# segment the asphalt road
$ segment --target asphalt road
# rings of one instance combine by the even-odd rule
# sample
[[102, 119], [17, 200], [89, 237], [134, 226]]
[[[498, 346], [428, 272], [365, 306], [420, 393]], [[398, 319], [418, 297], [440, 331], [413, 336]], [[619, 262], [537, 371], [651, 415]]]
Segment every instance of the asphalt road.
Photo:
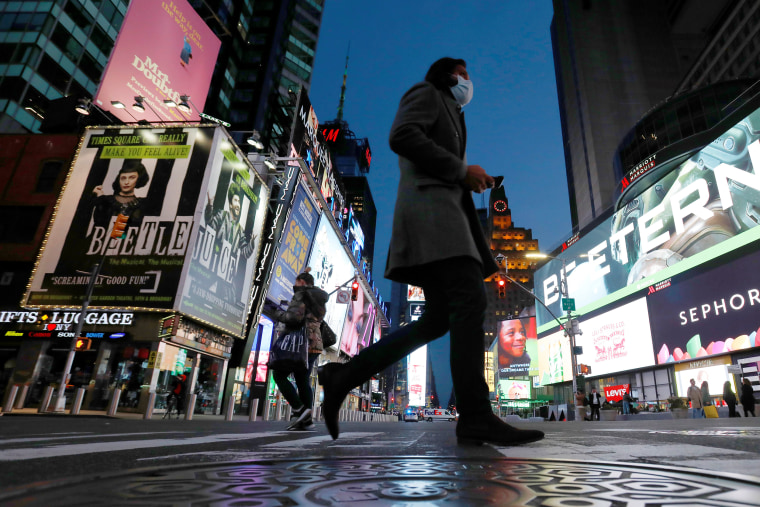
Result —
[[178, 465], [276, 460], [302, 460], [326, 458], [402, 457], [471, 459], [516, 458], [542, 458], [671, 466], [680, 470], [699, 469], [731, 474], [760, 481], [760, 418], [594, 422], [553, 422], [523, 423], [518, 426], [542, 429], [547, 435], [543, 441], [516, 447], [458, 446], [454, 435], [455, 423], [444, 422], [392, 423], [365, 422], [341, 423], [341, 437], [333, 442], [320, 422], [313, 432], [287, 432], [284, 422], [223, 421], [218, 419], [174, 420], [132, 420], [66, 416], [9, 416], [0, 417], [0, 493], [35, 483], [82, 476], [96, 479], [100, 476], [147, 468], [169, 469]]

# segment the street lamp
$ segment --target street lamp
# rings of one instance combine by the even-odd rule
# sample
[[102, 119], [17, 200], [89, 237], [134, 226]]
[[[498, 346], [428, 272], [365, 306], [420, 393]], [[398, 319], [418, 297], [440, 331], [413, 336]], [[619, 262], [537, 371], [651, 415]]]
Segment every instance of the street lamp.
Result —
[[[577, 391], [577, 362], [576, 355], [582, 354], [581, 347], [576, 347], [575, 340], [575, 336], [583, 334], [579, 328], [577, 319], [573, 319], [572, 311], [575, 311], [574, 300], [569, 299], [568, 290], [568, 282], [566, 268], [567, 259], [555, 257], [546, 254], [535, 252], [530, 253], [526, 253], [525, 257], [532, 258], [547, 258], [562, 261], [562, 268], [560, 284], [560, 293], [563, 299], [568, 301], [563, 306], [566, 311], [567, 325], [563, 327], [560, 322], [560, 327], [564, 330], [565, 334], [570, 339], [571, 353], [571, 359], [572, 391], [574, 395]], [[544, 306], [555, 319], [559, 321], [544, 304]], [[536, 300], [541, 300], [536, 297]]]

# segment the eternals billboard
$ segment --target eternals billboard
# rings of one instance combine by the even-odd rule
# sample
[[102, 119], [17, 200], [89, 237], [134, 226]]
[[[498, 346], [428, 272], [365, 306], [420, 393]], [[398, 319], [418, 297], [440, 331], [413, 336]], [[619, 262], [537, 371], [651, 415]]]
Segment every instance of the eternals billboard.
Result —
[[[150, 121], [200, 121], [199, 112], [203, 110], [221, 42], [186, 0], [140, 0], [131, 1], [95, 97], [95, 103], [125, 122], [135, 122], [142, 119]], [[144, 97], [143, 111], [132, 109], [136, 96]], [[183, 96], [189, 97], [187, 105], [191, 107], [183, 113], [176, 108], [182, 101]], [[170, 107], [163, 101], [170, 101], [175, 105]], [[121, 103], [122, 107], [114, 106], [111, 102]]]
[[[178, 128], [135, 128], [87, 129], [66, 183], [24, 300], [26, 306], [49, 308], [80, 307], [83, 301], [92, 268], [96, 263], [101, 264], [100, 274], [91, 297], [91, 305], [98, 307], [126, 307], [154, 310], [177, 310], [239, 335], [244, 324], [253, 263], [249, 259], [255, 256], [260, 225], [266, 210], [267, 190], [254, 171], [248, 171], [245, 157], [236, 155], [223, 128], [182, 127]], [[127, 227], [122, 238], [110, 238], [116, 215], [128, 215]], [[201, 286], [211, 297], [200, 295], [197, 264], [209, 274]]]
[[[760, 174], [760, 110], [757, 110], [632, 200], [612, 217], [584, 236], [558, 256], [565, 260], [570, 294], [580, 312], [587, 312], [689, 269], [760, 238]], [[556, 314], [562, 313], [558, 288], [562, 269], [562, 260], [551, 260], [535, 273], [536, 294]], [[537, 306], [537, 319], [540, 333], [553, 325], [551, 315], [542, 306]]]

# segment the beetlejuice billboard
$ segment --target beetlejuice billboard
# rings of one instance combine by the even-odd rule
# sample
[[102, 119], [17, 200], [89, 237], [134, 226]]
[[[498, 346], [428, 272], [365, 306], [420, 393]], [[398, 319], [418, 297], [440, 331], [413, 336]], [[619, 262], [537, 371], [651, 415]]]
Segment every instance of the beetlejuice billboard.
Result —
[[[63, 308], [81, 306], [93, 265], [102, 264], [90, 301], [94, 307], [124, 307], [153, 310], [177, 310], [239, 336], [246, 317], [253, 257], [256, 253], [268, 192], [254, 171], [249, 171], [245, 157], [236, 155], [223, 128], [206, 127], [87, 129], [69, 175], [24, 300], [26, 306]], [[125, 233], [121, 238], [110, 238], [116, 216], [121, 213], [128, 216]], [[201, 270], [206, 274], [200, 282], [198, 274]]]
[[[586, 313], [653, 284], [699, 265], [760, 238], [760, 142], [760, 110], [756, 110], [717, 139], [702, 149], [629, 202], [609, 219], [579, 239], [563, 252], [536, 271], [534, 279], [536, 294], [554, 314], [561, 314], [559, 288], [564, 258], [567, 273], [569, 293], [581, 313]], [[538, 334], [554, 326], [550, 313], [542, 307], [537, 306]]]
[[[98, 107], [111, 113], [124, 122], [135, 122], [142, 119], [150, 121], [200, 121], [199, 113], [204, 107], [221, 42], [186, 0], [143, 0], [131, 2], [94, 99]], [[144, 97], [142, 111], [132, 108], [136, 96]], [[189, 97], [187, 105], [190, 109], [182, 112], [175, 106], [181, 104], [183, 95]], [[163, 101], [171, 101], [172, 108]], [[112, 103], [120, 103], [121, 107]]]

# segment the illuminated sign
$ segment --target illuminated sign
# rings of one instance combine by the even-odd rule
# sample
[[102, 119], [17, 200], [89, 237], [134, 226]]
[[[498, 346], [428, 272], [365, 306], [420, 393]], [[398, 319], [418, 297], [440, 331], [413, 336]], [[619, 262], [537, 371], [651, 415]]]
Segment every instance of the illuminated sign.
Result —
[[407, 302], [424, 302], [425, 300], [424, 292], [422, 288], [417, 286], [407, 285]]
[[[581, 313], [588, 312], [695, 267], [758, 239], [760, 220], [760, 133], [750, 126], [757, 120], [747, 117], [723, 134], [722, 138], [743, 139], [729, 150], [720, 142], [710, 143], [629, 202], [612, 216], [544, 265], [534, 275], [536, 294], [555, 314], [560, 312], [560, 275], [564, 258], [567, 273], [569, 294], [574, 298]], [[539, 333], [554, 325], [549, 311], [537, 306]]]
[[630, 384], [623, 384], [619, 385], [609, 386], [604, 387], [604, 396], [606, 400], [615, 402], [622, 401], [625, 394], [630, 392]]
[[201, 112], [199, 115], [202, 118], [224, 126], [228, 128], [231, 127], [231, 124], [219, 119]]
[[[4, 311], [0, 313], [0, 323], [13, 323], [31, 324], [36, 323], [41, 320], [46, 324], [55, 325], [65, 325], [76, 324], [79, 320], [81, 313], [80, 311], [54, 311], [50, 312], [28, 311]], [[134, 313], [130, 312], [113, 312], [91, 311], [86, 314], [85, 319], [85, 323], [91, 325], [133, 325]]]
[[425, 406], [426, 383], [427, 375], [427, 345], [423, 345], [409, 355], [407, 360], [408, 388], [408, 404], [411, 406]]
[[632, 169], [621, 182], [623, 190], [631, 184], [654, 168], [656, 164], [656, 154], [653, 154]]
[[497, 356], [497, 370], [499, 378], [504, 378], [520, 376], [526, 376], [538, 370], [537, 344], [535, 317], [519, 319], [510, 319], [497, 322], [496, 330]]

